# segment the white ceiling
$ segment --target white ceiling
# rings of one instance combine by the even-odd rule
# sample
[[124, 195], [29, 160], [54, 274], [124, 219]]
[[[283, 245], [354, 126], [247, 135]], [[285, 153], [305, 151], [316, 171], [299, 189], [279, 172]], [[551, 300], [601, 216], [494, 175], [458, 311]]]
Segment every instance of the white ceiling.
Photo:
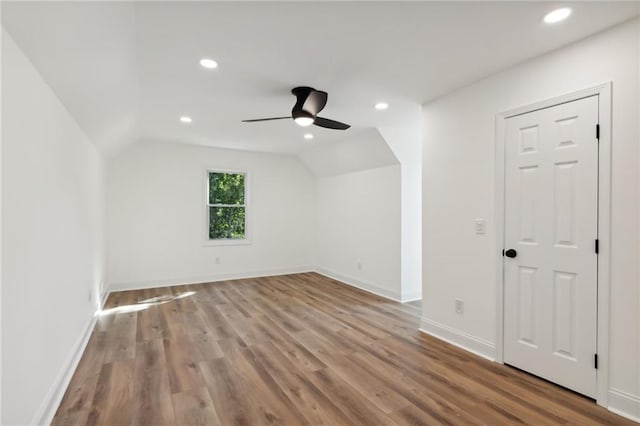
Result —
[[[638, 2], [561, 2], [575, 9], [569, 20], [551, 27], [540, 22], [543, 15], [561, 3], [551, 2], [145, 2], [2, 2], [2, 23], [92, 139], [109, 154], [135, 139], [156, 139], [240, 149], [298, 154], [323, 144], [330, 144], [373, 127], [419, 126], [420, 104], [492, 73], [577, 40], [638, 15]], [[288, 115], [294, 102], [290, 89], [297, 85], [308, 85], [329, 92], [329, 102], [320, 115], [353, 124], [347, 132], [326, 130], [317, 127], [301, 128], [290, 121], [244, 124], [241, 119]], [[201, 57], [211, 57], [221, 64], [217, 70], [205, 70], [197, 64]], [[373, 103], [385, 99], [391, 107], [385, 112], [374, 110]], [[191, 115], [193, 123], [186, 126], [178, 121], [180, 115]], [[303, 140], [302, 135], [310, 129], [316, 137], [312, 143]]]

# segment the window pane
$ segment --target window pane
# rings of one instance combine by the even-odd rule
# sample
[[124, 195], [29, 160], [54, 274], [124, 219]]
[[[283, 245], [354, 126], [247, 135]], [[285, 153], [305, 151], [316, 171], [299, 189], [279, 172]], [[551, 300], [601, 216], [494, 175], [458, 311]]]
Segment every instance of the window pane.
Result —
[[209, 172], [209, 204], [219, 204], [242, 205], [245, 203], [244, 197], [245, 187], [245, 175], [240, 173], [225, 173]]
[[245, 239], [245, 207], [209, 207], [209, 239]]

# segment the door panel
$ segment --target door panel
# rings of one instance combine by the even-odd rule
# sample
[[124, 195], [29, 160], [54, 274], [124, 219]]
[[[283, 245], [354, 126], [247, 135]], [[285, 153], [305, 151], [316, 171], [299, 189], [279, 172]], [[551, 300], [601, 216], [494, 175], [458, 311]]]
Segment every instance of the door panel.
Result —
[[598, 150], [595, 127], [598, 122], [598, 96], [582, 99], [506, 119], [505, 174], [505, 248], [518, 250], [515, 258], [505, 258], [504, 323], [504, 361], [593, 398], [596, 391], [596, 375], [592, 360], [596, 350], [597, 280], [597, 259], [594, 248], [597, 231], [597, 214]]
[[519, 270], [520, 273], [518, 285], [519, 287], [518, 291], [519, 309], [519, 339], [521, 343], [536, 346], [536, 339], [535, 335], [536, 329], [536, 325], [535, 316], [536, 312], [534, 303], [536, 286], [535, 280], [536, 278], [536, 269], [528, 267], [520, 267]]

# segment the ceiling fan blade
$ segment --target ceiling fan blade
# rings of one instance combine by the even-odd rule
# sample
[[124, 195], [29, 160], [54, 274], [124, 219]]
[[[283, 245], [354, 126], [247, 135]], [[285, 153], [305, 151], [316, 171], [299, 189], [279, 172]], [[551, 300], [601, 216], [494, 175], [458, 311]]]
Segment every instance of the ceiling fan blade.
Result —
[[327, 102], [328, 96], [327, 92], [322, 91], [312, 90], [308, 95], [302, 106], [302, 110], [306, 111], [315, 116], [324, 108]]
[[330, 129], [341, 130], [346, 130], [350, 128], [350, 125], [329, 119], [321, 117], [316, 117], [313, 124], [317, 126]]
[[242, 120], [242, 122], [255, 122], [270, 121], [274, 120], [291, 119], [291, 116], [287, 116], [285, 117], [278, 117], [268, 118], [256, 119]]

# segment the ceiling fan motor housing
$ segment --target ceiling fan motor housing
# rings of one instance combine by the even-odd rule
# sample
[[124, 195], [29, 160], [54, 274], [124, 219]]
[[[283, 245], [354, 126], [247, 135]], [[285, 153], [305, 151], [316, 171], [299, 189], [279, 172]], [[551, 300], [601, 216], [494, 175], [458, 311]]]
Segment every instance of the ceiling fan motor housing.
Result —
[[291, 92], [296, 98], [296, 102], [292, 109], [292, 116], [294, 119], [302, 117], [314, 118], [320, 110], [319, 105], [315, 102], [308, 102], [311, 94], [317, 91], [311, 87], [303, 86], [293, 88]]

